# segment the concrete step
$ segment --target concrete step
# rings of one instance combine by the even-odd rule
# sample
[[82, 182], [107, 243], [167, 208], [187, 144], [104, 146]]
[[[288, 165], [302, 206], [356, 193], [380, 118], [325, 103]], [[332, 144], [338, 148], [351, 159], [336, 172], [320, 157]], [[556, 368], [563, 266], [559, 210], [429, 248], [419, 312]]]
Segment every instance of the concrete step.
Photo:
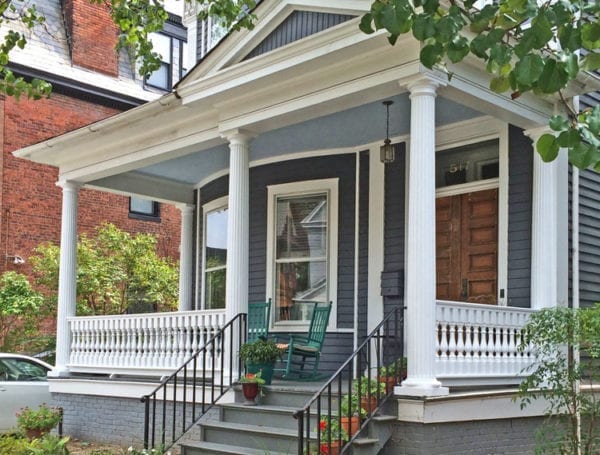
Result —
[[[286, 386], [265, 386], [263, 389], [263, 396], [258, 397], [258, 401], [261, 405], [278, 406], [300, 409], [314, 396], [315, 391], [314, 387], [304, 389], [294, 386], [284, 387]], [[241, 403], [245, 401], [243, 395], [240, 385], [234, 386], [235, 396], [235, 401]], [[335, 409], [337, 405], [338, 401], [335, 395], [332, 400], [332, 405]]]
[[260, 425], [271, 427], [290, 429], [291, 430], [297, 429], [298, 421], [292, 416], [297, 409], [288, 407], [266, 405], [248, 406], [238, 403], [228, 403], [220, 406], [220, 415], [223, 422], [244, 424], [260, 422]]
[[275, 452], [270, 449], [254, 449], [246, 447], [235, 446], [226, 444], [207, 442], [197, 442], [193, 443], [189, 443], [182, 447], [181, 455], [214, 455], [218, 454], [231, 455], [287, 455], [292, 452]]
[[293, 453], [297, 445], [297, 429], [292, 430], [283, 428], [260, 425], [208, 421], [201, 424], [202, 441], [225, 444], [241, 447], [246, 447], [258, 450], [262, 450], [266, 453], [272, 452]]

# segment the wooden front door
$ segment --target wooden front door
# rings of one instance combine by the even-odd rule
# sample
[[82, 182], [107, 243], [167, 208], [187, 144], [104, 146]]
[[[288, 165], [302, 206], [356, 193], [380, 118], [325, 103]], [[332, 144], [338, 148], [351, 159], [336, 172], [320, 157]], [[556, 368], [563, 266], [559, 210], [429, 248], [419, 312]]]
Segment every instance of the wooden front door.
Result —
[[498, 189], [493, 189], [440, 198], [436, 199], [436, 249], [437, 299], [493, 304], [497, 304], [497, 258], [498, 236]]

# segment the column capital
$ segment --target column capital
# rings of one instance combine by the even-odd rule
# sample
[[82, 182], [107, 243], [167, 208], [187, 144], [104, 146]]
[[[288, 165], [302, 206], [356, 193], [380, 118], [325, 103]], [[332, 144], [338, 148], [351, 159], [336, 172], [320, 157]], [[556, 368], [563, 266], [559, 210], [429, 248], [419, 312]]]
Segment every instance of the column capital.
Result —
[[180, 210], [183, 214], [188, 214], [193, 213], [194, 209], [195, 209], [195, 205], [193, 204], [177, 203], [176, 205], [175, 203], [176, 208]]
[[425, 74], [419, 74], [418, 76], [403, 80], [399, 82], [400, 87], [407, 89], [410, 93], [410, 97], [417, 95], [433, 96], [434, 98], [437, 94], [437, 88], [447, 85], [446, 80], [441, 75], [432, 73], [427, 73]]
[[248, 145], [251, 139], [256, 138], [257, 134], [249, 130], [241, 129], [230, 129], [232, 130], [221, 131], [221, 136], [227, 139], [230, 144]]
[[78, 191], [83, 185], [83, 183], [74, 181], [64, 180], [60, 180], [56, 182], [56, 185], [67, 191]]
[[543, 126], [539, 126], [531, 128], [530, 128], [524, 131], [524, 134], [531, 139], [534, 143], [535, 144], [540, 137], [545, 134], [550, 134], [554, 135], [554, 133], [548, 125], [541, 125]]

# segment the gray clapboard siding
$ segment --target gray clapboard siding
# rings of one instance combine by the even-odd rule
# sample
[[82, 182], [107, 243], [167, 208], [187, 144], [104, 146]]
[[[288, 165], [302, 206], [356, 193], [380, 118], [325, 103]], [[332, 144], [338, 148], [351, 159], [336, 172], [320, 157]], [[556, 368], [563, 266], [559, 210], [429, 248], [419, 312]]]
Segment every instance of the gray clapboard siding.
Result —
[[509, 209], [508, 232], [508, 277], [507, 294], [509, 306], [528, 308], [530, 304], [531, 253], [532, 191], [533, 163], [533, 150], [531, 141], [523, 134], [523, 130], [511, 125], [509, 129]]
[[314, 12], [308, 11], [296, 11], [287, 18], [256, 47], [243, 59], [246, 60], [266, 53], [298, 40], [327, 29], [354, 18], [354, 16]]
[[[260, 301], [265, 299], [266, 287], [267, 186], [272, 185], [318, 179], [339, 178], [338, 248], [337, 305], [337, 315], [332, 314], [332, 318], [336, 317], [338, 328], [354, 328], [354, 287], [355, 217], [355, 182], [356, 154], [351, 154], [283, 161], [250, 169], [250, 209], [249, 294], [249, 301]], [[352, 352], [353, 334], [343, 333], [328, 333], [321, 369], [324, 373], [335, 371], [341, 362]], [[227, 194], [228, 178], [222, 177], [204, 186], [200, 191], [201, 205]], [[361, 282], [364, 288], [358, 291], [366, 303], [366, 275]], [[361, 238], [365, 249], [367, 232]], [[367, 222], [368, 212], [363, 215], [363, 224]], [[366, 264], [366, 251], [364, 260]], [[366, 183], [368, 190], [368, 179]], [[368, 202], [368, 191], [366, 197]]]
[[[397, 271], [403, 274], [405, 262], [405, 182], [406, 162], [405, 143], [394, 144], [396, 155], [395, 161], [385, 165], [384, 198], [384, 273]], [[386, 314], [396, 306], [403, 302], [403, 289], [398, 296], [384, 296], [384, 313]]]
[[580, 277], [579, 281], [580, 293], [580, 306], [586, 307], [600, 301], [600, 175], [592, 171], [584, 171], [580, 173], [579, 184], [579, 213], [579, 229]]
[[358, 292], [358, 315], [357, 328], [359, 336], [367, 333], [368, 311], [368, 261], [369, 213], [369, 151], [362, 151], [360, 155], [359, 183], [360, 187], [359, 196], [359, 259]]

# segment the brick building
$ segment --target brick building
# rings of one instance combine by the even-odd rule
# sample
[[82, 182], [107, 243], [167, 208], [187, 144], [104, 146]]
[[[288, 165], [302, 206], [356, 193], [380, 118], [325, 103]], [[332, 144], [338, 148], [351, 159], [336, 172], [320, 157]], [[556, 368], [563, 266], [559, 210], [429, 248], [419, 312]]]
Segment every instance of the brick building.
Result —
[[[105, 8], [85, 0], [41, 0], [35, 5], [46, 16], [46, 24], [29, 34], [27, 48], [11, 53], [11, 68], [18, 76], [43, 78], [53, 84], [51, 98], [35, 101], [7, 97], [0, 99], [0, 140], [2, 144], [0, 171], [0, 271], [13, 270], [28, 274], [31, 270], [28, 259], [35, 247], [43, 241], [60, 242], [61, 188], [56, 186], [58, 172], [56, 168], [16, 158], [11, 154], [14, 150], [43, 141], [135, 107], [160, 96], [169, 87], [143, 80], [136, 74], [134, 66], [125, 52], [115, 53], [117, 31]], [[100, 192], [87, 188], [81, 190], [78, 220], [78, 233], [92, 231], [105, 220], [131, 232], [148, 232], [159, 235], [159, 253], [179, 259], [180, 213], [174, 206], [114, 193]], [[169, 85], [181, 76], [185, 31], [177, 17], [171, 16], [160, 39], [173, 43], [180, 51], [177, 56], [171, 55], [166, 68], [174, 75], [165, 78]]]

